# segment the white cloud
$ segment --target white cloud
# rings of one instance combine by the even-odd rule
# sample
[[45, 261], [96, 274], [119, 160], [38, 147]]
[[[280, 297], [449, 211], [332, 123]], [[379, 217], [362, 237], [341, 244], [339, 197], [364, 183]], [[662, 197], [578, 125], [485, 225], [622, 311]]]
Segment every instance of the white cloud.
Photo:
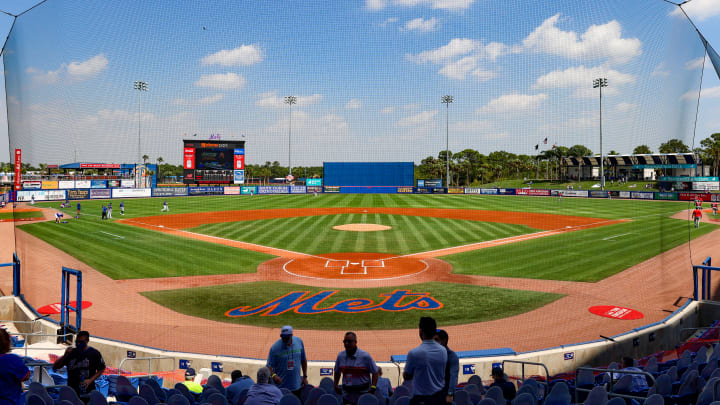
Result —
[[437, 72], [445, 76], [453, 79], [462, 80], [466, 78], [467, 74], [476, 69], [477, 65], [477, 57], [472, 56], [468, 56], [447, 64]]
[[71, 62], [67, 67], [67, 72], [70, 77], [77, 80], [83, 80], [96, 75], [106, 69], [109, 63], [108, 59], [102, 53], [82, 62]]
[[685, 63], [685, 68], [688, 70], [693, 70], [702, 69], [704, 65], [704, 60], [706, 59], [703, 57], [705, 56], [690, 60]]
[[637, 109], [638, 105], [633, 103], [620, 102], [622, 103], [618, 103], [615, 107], [616, 111], [621, 112], [627, 112], [632, 111]]
[[512, 94], [504, 95], [492, 100], [486, 105], [477, 110], [478, 113], [505, 113], [522, 111], [526, 111], [538, 108], [548, 97], [547, 94], [541, 93], [536, 95], [518, 94]]
[[664, 62], [658, 64], [655, 68], [651, 74], [652, 77], [658, 77], [656, 76], [663, 77], [667, 77], [671, 74], [670, 73], [667, 69]]
[[[279, 97], [276, 90], [269, 92], [258, 94], [259, 99], [255, 102], [257, 106], [269, 108], [281, 108], [289, 106], [284, 103], [284, 97]], [[297, 106], [304, 106], [317, 103], [322, 100], [323, 96], [319, 94], [315, 94], [308, 96], [297, 96]]]
[[383, 114], [390, 114], [394, 112], [395, 110], [395, 108], [393, 107], [386, 107], [381, 110], [382, 115]]
[[560, 19], [560, 14], [556, 14], [546, 20], [523, 40], [521, 48], [516, 48], [515, 52], [526, 51], [541, 52], [573, 59], [606, 59], [615, 63], [625, 63], [642, 53], [642, 42], [636, 38], [622, 38], [622, 27], [615, 19], [603, 25], [591, 25], [579, 38], [577, 33], [572, 31], [564, 31], [556, 26]]
[[35, 82], [43, 84], [53, 84], [58, 82], [60, 77], [61, 72], [64, 70], [65, 66], [64, 64], [60, 69], [54, 71], [42, 72], [35, 73], [32, 78]]
[[429, 125], [433, 123], [435, 118], [438, 113], [437, 109], [432, 111], [424, 111], [417, 114], [400, 119], [396, 124], [396, 126], [403, 127], [424, 127]]
[[355, 98], [350, 100], [349, 100], [347, 104], [345, 105], [345, 109], [351, 110], [349, 109], [357, 109], [361, 108], [362, 104], [360, 100]]
[[495, 78], [497, 75], [497, 73], [492, 71], [487, 71], [479, 68], [474, 70], [471, 73], [477, 80], [482, 81], [486, 81]]
[[35, 68], [32, 67], [28, 67], [25, 71], [25, 73], [31, 74], [35, 74], [42, 73], [42, 72]]
[[485, 81], [495, 77], [495, 73], [478, 67], [480, 60], [485, 60], [494, 61], [496, 58], [509, 52], [510, 48], [503, 44], [495, 42], [485, 45], [480, 41], [464, 38], [456, 38], [451, 40], [448, 44], [432, 50], [424, 51], [416, 55], [406, 55], [406, 59], [418, 63], [431, 63], [444, 65], [438, 71], [438, 73], [452, 79], [461, 80], [465, 79], [470, 74], [481, 81]]
[[482, 42], [464, 38], [456, 38], [451, 40], [448, 44], [436, 49], [422, 52], [417, 55], [412, 55], [408, 54], [406, 58], [417, 63], [421, 63], [430, 62], [438, 64], [442, 63], [446, 63], [455, 58], [464, 55], [466, 55], [482, 47]]
[[469, 8], [473, 4], [475, 0], [366, 0], [365, 3], [367, 9], [375, 11], [383, 9], [389, 5], [405, 7], [426, 6], [436, 9], [455, 10], [461, 10]]
[[215, 103], [223, 99], [225, 94], [219, 93], [214, 95], [201, 98], [197, 100], [188, 100], [180, 98], [172, 100], [173, 104], [178, 105], [188, 106], [199, 105], [207, 105]]
[[257, 45], [242, 45], [230, 50], [222, 50], [206, 56], [202, 58], [201, 63], [205, 65], [236, 66], [249, 66], [261, 62], [264, 58], [263, 52]]
[[[711, 17], [720, 15], [720, 3], [716, 0], [692, 0], [683, 6], [684, 9], [691, 18], [699, 21], [703, 21]], [[671, 14], [672, 15], [685, 17], [683, 13], [678, 6]]]
[[[720, 86], [714, 86], [716, 87], [703, 88], [701, 91], [701, 97], [704, 99], [716, 98], [720, 98]], [[689, 100], [696, 100], [698, 96], [698, 90], [690, 90], [682, 95], [680, 99]]]
[[235, 73], [228, 72], [224, 74], [216, 74], [202, 75], [199, 80], [194, 83], [198, 87], [206, 87], [224, 90], [239, 89], [244, 87], [246, 81], [243, 77]]
[[439, 28], [439, 21], [433, 17], [427, 20], [422, 18], [418, 18], [408, 21], [402, 29], [409, 31], [433, 32]]
[[388, 18], [380, 24], [380, 26], [385, 27], [388, 25], [396, 23], [398, 20], [398, 18], [394, 17], [390, 17], [392, 18]]
[[599, 67], [587, 68], [581, 65], [563, 70], [559, 70], [551, 72], [538, 78], [533, 86], [534, 89], [575, 88], [575, 97], [582, 98], [593, 97], [597, 96], [598, 90], [592, 88], [593, 79], [603, 77], [608, 79], [608, 87], [603, 89], [603, 94], [614, 95], [619, 93], [618, 87], [635, 82], [635, 76], [619, 72], [615, 70], [604, 67]]

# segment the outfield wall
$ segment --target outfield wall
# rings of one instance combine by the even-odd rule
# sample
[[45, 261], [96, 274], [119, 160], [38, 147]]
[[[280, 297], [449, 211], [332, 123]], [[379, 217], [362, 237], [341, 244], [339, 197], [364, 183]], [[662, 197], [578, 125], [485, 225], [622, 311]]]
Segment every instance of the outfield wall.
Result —
[[[504, 348], [466, 352], [458, 352], [460, 363], [459, 383], [466, 382], [473, 374], [487, 380], [492, 367], [506, 360], [542, 363], [548, 368], [550, 375], [572, 372], [581, 366], [604, 366], [624, 355], [638, 358], [666, 350], [674, 350], [679, 342], [687, 338], [687, 328], [703, 328], [720, 317], [720, 302], [696, 301], [688, 299], [685, 304], [663, 320], [608, 338], [523, 353], [515, 353], [509, 348]], [[265, 363], [265, 359], [257, 359], [226, 356], [216, 356], [169, 351], [93, 336], [91, 345], [99, 350], [110, 367], [118, 367], [125, 358], [164, 357], [151, 363], [150, 372], [168, 371], [190, 367], [211, 369], [222, 378], [228, 378], [231, 370], [240, 369], [245, 374], [253, 376]], [[19, 297], [0, 297], [0, 320], [27, 321], [38, 319], [39, 314]], [[385, 359], [375, 359], [378, 365], [383, 368], [383, 375], [399, 386], [402, 382], [402, 370], [404, 366], [404, 354], [391, 357], [396, 361]], [[308, 382], [317, 386], [321, 379], [330, 373], [335, 362], [331, 359], [324, 361], [308, 361]], [[123, 370], [141, 373], [148, 371], [148, 363], [144, 361], [126, 361], [123, 365]], [[42, 333], [52, 335], [56, 333], [59, 324], [49, 320], [39, 320]], [[507, 375], [520, 376], [522, 365], [506, 363]], [[543, 368], [527, 365], [525, 369], [525, 375], [545, 375]], [[55, 342], [52, 338], [28, 336], [28, 343]], [[21, 332], [29, 332], [27, 324], [15, 324]], [[166, 379], [166, 384], [171, 387], [175, 382]]]
[[194, 196], [203, 195], [251, 195], [327, 193], [332, 194], [432, 194], [513, 195], [545, 197], [594, 198], [675, 201], [693, 201], [699, 197], [705, 202], [720, 202], [720, 193], [692, 192], [661, 192], [639, 191], [544, 189], [522, 188], [488, 188], [468, 187], [432, 188], [405, 186], [307, 186], [285, 185], [269, 185], [265, 186], [208, 186], [136, 189], [132, 188], [99, 188], [48, 190], [25, 190], [8, 193], [0, 198], [7, 198], [7, 201], [51, 201], [97, 199], [111, 199]]

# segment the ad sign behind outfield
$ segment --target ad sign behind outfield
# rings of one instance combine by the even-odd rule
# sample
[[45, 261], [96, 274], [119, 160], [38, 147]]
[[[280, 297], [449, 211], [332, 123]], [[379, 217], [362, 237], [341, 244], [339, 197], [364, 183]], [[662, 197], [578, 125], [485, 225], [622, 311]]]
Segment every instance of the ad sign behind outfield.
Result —
[[258, 194], [288, 194], [289, 192], [289, 187], [287, 186], [258, 186], [257, 189]]
[[67, 190], [67, 198], [70, 199], [88, 199], [89, 197], [89, 190], [85, 189], [70, 189], [72, 190]]
[[225, 187], [224, 190], [224, 195], [240, 195], [240, 191], [241, 191], [240, 187]]
[[640, 199], [653, 200], [654, 198], [654, 193], [652, 192], [631, 192], [631, 198], [634, 199]]
[[16, 201], [30, 201], [34, 198], [35, 201], [43, 201], [60, 200], [64, 200], [66, 195], [65, 190], [34, 190], [30, 191], [18, 191], [16, 195]]
[[257, 194], [257, 190], [255, 186], [245, 186], [241, 187], [241, 194], [246, 195], [248, 195]]
[[138, 198], [151, 197], [153, 191], [149, 188], [139, 189], [125, 189], [119, 188], [121, 189], [112, 189], [112, 194], [113, 198]]
[[551, 190], [551, 194], [552, 196], [556, 196], [561, 195], [565, 197], [578, 197], [587, 198], [589, 193], [585, 190]]
[[516, 189], [516, 195], [538, 196], [549, 196], [550, 194], [550, 190], [538, 189]]
[[93, 199], [104, 199], [111, 198], [111, 190], [107, 189], [90, 189], [90, 198]]
[[188, 196], [188, 187], [170, 187], [168, 188], [156, 188], [152, 189], [152, 196], [157, 197], [182, 196]]
[[307, 188], [304, 186], [289, 186], [290, 193], [293, 194], [303, 194], [307, 192]]
[[189, 187], [188, 189], [189, 195], [222, 195], [224, 192], [224, 187], [220, 186], [211, 186], [207, 187]]

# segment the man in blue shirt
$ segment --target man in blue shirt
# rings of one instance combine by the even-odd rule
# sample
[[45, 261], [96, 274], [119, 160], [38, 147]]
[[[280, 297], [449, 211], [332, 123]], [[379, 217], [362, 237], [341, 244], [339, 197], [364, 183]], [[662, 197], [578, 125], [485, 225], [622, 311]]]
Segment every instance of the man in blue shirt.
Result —
[[226, 395], [230, 403], [233, 404], [237, 403], [237, 401], [242, 391], [249, 389], [254, 383], [252, 379], [248, 376], [244, 376], [240, 370], [233, 370], [231, 374], [231, 383], [226, 389]]
[[281, 388], [286, 388], [299, 397], [300, 393], [302, 387], [307, 384], [307, 360], [304, 345], [301, 339], [293, 336], [293, 328], [290, 326], [283, 326], [281, 330], [281, 339], [275, 342], [270, 349], [267, 362], [267, 366], [271, 372], [271, 377], [277, 386]]
[[408, 353], [403, 376], [407, 380], [412, 380], [414, 389], [412, 398], [410, 400], [410, 405], [445, 405], [445, 398], [443, 390], [445, 383], [445, 369], [447, 361], [447, 350], [433, 339], [437, 330], [436, 321], [430, 317], [421, 317], [419, 324], [419, 334], [422, 341], [421, 345], [413, 349]]
[[[345, 404], [357, 404], [359, 398], [363, 393], [375, 393], [378, 376], [378, 369], [373, 359], [367, 352], [362, 350], [357, 347], [357, 335], [353, 332], [347, 332], [344, 337], [343, 342], [345, 349], [338, 354], [335, 364], [334, 373], [334, 383], [335, 389], [338, 394], [343, 393], [343, 400]], [[339, 384], [342, 375], [342, 389], [340, 389]]]
[[377, 387], [377, 391], [380, 392], [385, 399], [388, 400], [392, 394], [392, 386], [391, 381], [387, 378], [382, 377], [383, 372], [381, 367], [378, 367], [378, 380], [376, 385]]
[[25, 400], [22, 396], [22, 386], [21, 382], [29, 379], [31, 373], [25, 365], [22, 358], [14, 354], [10, 353], [11, 349], [11, 340], [10, 336], [5, 329], [0, 329], [0, 405], [20, 405], [25, 404]]
[[452, 404], [455, 390], [458, 384], [459, 364], [459, 359], [456, 353], [448, 347], [448, 343], [449, 337], [446, 331], [439, 329], [434, 339], [445, 348], [447, 352], [447, 361], [445, 369], [445, 383], [443, 390], [444, 395], [448, 404]]
[[248, 390], [245, 405], [278, 405], [283, 395], [280, 389], [269, 383], [271, 372], [268, 367], [261, 367], [257, 373], [257, 384], [254, 385]]

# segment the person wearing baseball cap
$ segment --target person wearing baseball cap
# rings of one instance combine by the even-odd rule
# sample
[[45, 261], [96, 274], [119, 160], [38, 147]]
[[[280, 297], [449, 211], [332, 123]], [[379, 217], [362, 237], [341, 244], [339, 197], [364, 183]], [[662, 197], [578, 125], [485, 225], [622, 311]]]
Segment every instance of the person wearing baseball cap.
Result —
[[195, 376], [196, 376], [196, 372], [194, 368], [187, 368], [185, 372], [185, 380], [183, 383], [188, 389], [191, 393], [196, 394], [201, 394], [203, 390], [203, 386], [198, 383], [194, 382]]
[[494, 381], [489, 387], [498, 386], [502, 390], [505, 400], [510, 401], [515, 398], [516, 394], [516, 390], [515, 385], [511, 382], [507, 381], [504, 371], [501, 367], [493, 367], [491, 371], [491, 376]]
[[270, 369], [272, 379], [279, 388], [286, 388], [295, 394], [299, 398], [302, 387], [307, 384], [307, 361], [303, 341], [299, 338], [293, 336], [293, 330], [292, 326], [286, 325], [281, 328], [280, 339], [272, 345], [269, 352], [266, 366]]

